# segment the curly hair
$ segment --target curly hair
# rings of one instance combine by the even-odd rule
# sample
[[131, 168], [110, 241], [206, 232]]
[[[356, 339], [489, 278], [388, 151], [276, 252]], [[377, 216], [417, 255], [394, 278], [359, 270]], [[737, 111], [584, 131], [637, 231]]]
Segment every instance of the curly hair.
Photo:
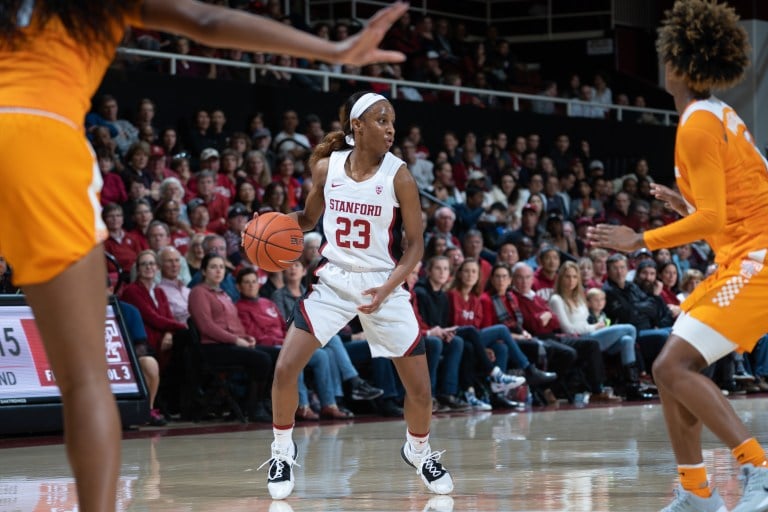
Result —
[[[58, 17], [70, 37], [86, 48], [106, 50], [115, 40], [114, 23], [122, 27], [129, 12], [135, 11], [140, 0], [80, 0], [75, 2], [67, 0], [35, 0], [34, 5], [35, 15], [39, 20], [40, 26], [43, 26], [53, 18]], [[14, 49], [24, 43], [26, 36], [21, 26], [24, 22], [22, 8], [25, 0], [4, 0], [0, 5], [0, 46], [8, 45]]]
[[749, 62], [748, 56], [749, 46], [747, 33], [738, 23], [739, 17], [733, 8], [713, 0], [677, 0], [671, 10], [666, 11], [662, 26], [658, 29], [657, 50], [663, 62], [670, 64], [674, 72], [684, 77], [687, 84], [694, 92], [703, 95], [714, 89], [726, 89], [736, 84], [743, 78]]

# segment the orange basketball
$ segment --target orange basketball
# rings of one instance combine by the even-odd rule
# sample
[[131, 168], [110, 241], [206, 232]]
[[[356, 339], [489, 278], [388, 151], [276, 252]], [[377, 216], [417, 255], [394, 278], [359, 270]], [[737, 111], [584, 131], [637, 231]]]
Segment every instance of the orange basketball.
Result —
[[290, 217], [284, 214], [275, 212], [270, 212], [261, 215], [247, 224], [243, 233], [242, 243], [248, 258], [260, 268], [269, 272], [277, 272], [287, 268], [302, 255], [304, 243], [303, 233], [297, 223]]

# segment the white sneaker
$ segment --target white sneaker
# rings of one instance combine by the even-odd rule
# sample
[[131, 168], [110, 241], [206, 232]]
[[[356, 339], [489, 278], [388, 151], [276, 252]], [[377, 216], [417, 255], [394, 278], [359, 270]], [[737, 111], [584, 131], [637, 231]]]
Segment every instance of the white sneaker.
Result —
[[515, 389], [519, 387], [526, 382], [526, 378], [510, 375], [509, 375], [500, 371], [497, 372], [495, 368], [494, 371], [489, 377], [492, 393], [505, 393], [510, 390]]
[[438, 496], [435, 496], [430, 499], [425, 506], [422, 512], [453, 512], [454, 506], [454, 502], [452, 497], [447, 495], [442, 495]]
[[740, 469], [741, 473], [740, 478], [743, 488], [743, 493], [742, 497], [732, 512], [764, 512], [768, 511], [768, 467], [761, 466], [757, 467], [751, 464], [744, 464]]
[[492, 406], [484, 401], [478, 398], [475, 394], [474, 388], [470, 387], [465, 393], [465, 399], [468, 404], [475, 410], [480, 411], [492, 411]]
[[674, 490], [675, 498], [668, 506], [664, 508], [661, 512], [728, 512], [724, 501], [716, 490], [712, 490], [712, 495], [708, 498], [702, 498], [692, 493], [685, 490], [678, 485]]
[[292, 453], [289, 453], [289, 449], [282, 449], [274, 441], [271, 446], [271, 458], [262, 464], [258, 469], [260, 469], [265, 465], [269, 464], [268, 471], [268, 489], [272, 498], [276, 500], [281, 500], [286, 498], [292, 493], [295, 483], [294, 479], [293, 466], [299, 466], [295, 460], [297, 456], [297, 447], [294, 441]]
[[437, 494], [449, 494], [453, 489], [454, 485], [451, 477], [449, 473], [438, 460], [444, 452], [432, 451], [428, 444], [421, 454], [414, 453], [411, 448], [407, 440], [401, 449], [401, 455], [404, 461], [411, 466], [416, 469], [422, 480], [429, 490]]

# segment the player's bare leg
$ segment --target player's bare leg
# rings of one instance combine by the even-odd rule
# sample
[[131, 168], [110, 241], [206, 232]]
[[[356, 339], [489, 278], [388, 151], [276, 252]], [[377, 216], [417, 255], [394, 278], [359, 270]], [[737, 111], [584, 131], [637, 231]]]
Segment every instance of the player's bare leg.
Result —
[[268, 489], [273, 499], [283, 499], [290, 495], [294, 487], [294, 467], [297, 455], [295, 443], [291, 440], [295, 416], [298, 405], [298, 376], [304, 369], [315, 351], [321, 346], [316, 337], [292, 324], [286, 335], [285, 342], [280, 351], [276, 364], [272, 388], [273, 429], [274, 437], [270, 459], [264, 464], [269, 464], [268, 475]]
[[37, 326], [41, 334], [58, 385], [62, 394], [65, 438], [68, 456], [76, 481], [80, 510], [84, 512], [95, 511], [111, 511], [115, 509], [116, 488], [120, 465], [121, 434], [119, 415], [114, 397], [109, 386], [105, 353], [105, 329], [106, 299], [104, 288], [106, 269], [103, 249], [99, 244], [82, 259], [48, 282], [24, 287], [26, 297], [34, 312]]
[[429, 490], [438, 494], [447, 494], [453, 490], [453, 482], [451, 476], [438, 460], [443, 452], [433, 452], [429, 444], [429, 436], [431, 421], [431, 386], [425, 354], [413, 356], [397, 358], [392, 360], [405, 388], [405, 395], [404, 414], [408, 430], [406, 442], [401, 450], [401, 454], [406, 463], [416, 468], [424, 483]]

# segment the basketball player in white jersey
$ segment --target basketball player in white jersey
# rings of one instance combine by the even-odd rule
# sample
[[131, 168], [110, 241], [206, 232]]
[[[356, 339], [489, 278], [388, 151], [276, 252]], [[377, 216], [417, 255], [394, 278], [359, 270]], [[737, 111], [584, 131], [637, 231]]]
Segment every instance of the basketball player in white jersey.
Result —
[[[439, 461], [442, 452], [432, 451], [429, 444], [431, 416], [431, 390], [423, 340], [407, 293], [401, 285], [423, 255], [423, 235], [420, 203], [416, 183], [404, 162], [389, 152], [394, 140], [395, 113], [391, 104], [382, 96], [372, 93], [355, 93], [342, 108], [339, 116], [344, 130], [331, 133], [316, 147], [309, 161], [313, 184], [302, 211], [291, 213], [304, 231], [312, 230], [322, 214], [326, 243], [320, 250], [324, 259], [315, 273], [318, 281], [298, 304], [276, 365], [272, 391], [274, 439], [268, 473], [268, 489], [273, 499], [285, 499], [294, 489], [294, 470], [297, 452], [292, 436], [294, 417], [298, 403], [297, 378], [315, 350], [323, 345], [355, 316], [359, 316], [373, 357], [392, 357], [406, 391], [404, 408], [407, 431], [401, 454], [406, 463], [414, 467], [429, 490], [438, 494], [447, 494], [453, 490], [453, 479]], [[393, 254], [401, 244], [396, 239], [398, 210], [408, 245], [399, 260]]]

